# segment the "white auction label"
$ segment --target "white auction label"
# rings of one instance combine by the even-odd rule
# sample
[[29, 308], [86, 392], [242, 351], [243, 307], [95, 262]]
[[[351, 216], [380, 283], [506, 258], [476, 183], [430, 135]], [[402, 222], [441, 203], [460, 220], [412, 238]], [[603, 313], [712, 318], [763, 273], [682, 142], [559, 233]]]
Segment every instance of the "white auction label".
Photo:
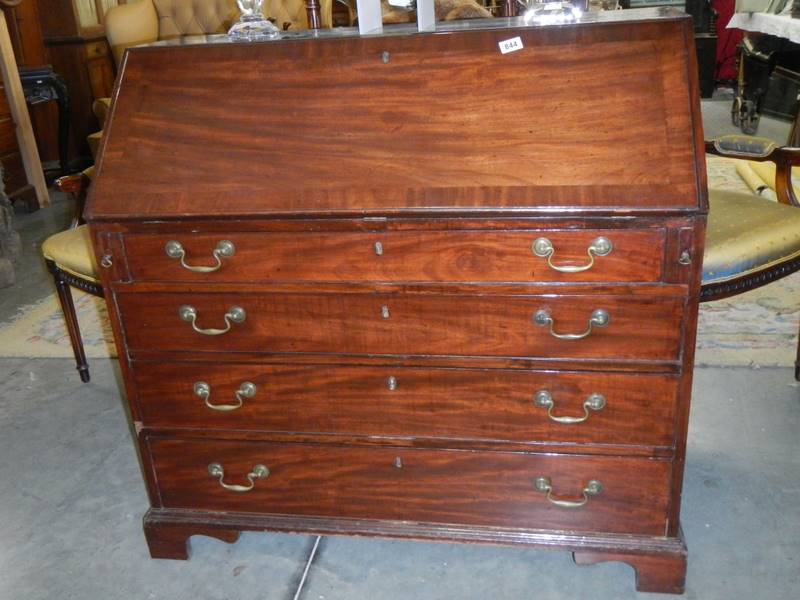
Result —
[[516, 37], [501, 41], [498, 43], [501, 53], [505, 54], [523, 49], [523, 44], [520, 37]]

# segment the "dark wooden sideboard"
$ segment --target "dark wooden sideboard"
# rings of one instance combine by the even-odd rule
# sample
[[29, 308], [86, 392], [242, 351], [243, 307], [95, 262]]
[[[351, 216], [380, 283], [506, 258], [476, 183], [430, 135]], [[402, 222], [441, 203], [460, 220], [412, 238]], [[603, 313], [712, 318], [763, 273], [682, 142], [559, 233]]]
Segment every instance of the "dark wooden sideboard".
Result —
[[[707, 205], [692, 20], [662, 9], [591, 14], [570, 25], [525, 27], [520, 19], [444, 24], [432, 35], [401, 27], [363, 38], [353, 30], [292, 34], [277, 42], [235, 44], [214, 36], [201, 43], [160, 44], [128, 51], [87, 208], [112, 319], [150, 503], [143, 526], [153, 558], [186, 558], [188, 537], [200, 533], [233, 542], [244, 529], [531, 545], [573, 551], [578, 564], [618, 559], [634, 566], [640, 591], [682, 592], [687, 558], [679, 520], [705, 216]], [[502, 54], [498, 43], [515, 38], [517, 50]]]

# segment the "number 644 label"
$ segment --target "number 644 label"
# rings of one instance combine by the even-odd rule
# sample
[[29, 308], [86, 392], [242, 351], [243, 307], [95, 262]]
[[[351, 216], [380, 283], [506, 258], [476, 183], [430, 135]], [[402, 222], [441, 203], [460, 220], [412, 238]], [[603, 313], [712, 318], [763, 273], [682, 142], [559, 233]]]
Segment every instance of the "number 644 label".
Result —
[[522, 41], [520, 37], [516, 37], [509, 39], [498, 42], [499, 47], [501, 54], [505, 54], [523, 49], [523, 45]]

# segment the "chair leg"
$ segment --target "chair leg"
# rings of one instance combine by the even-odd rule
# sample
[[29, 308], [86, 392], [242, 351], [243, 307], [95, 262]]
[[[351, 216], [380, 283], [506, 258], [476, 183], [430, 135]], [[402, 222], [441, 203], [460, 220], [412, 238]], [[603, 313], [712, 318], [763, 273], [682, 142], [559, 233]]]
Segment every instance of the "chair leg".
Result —
[[74, 305], [70, 287], [64, 280], [60, 270], [53, 264], [47, 264], [53, 274], [55, 285], [62, 310], [64, 315], [76, 362], [80, 377], [83, 382], [89, 382], [90, 378], [88, 366], [86, 359], [81, 336]]
[[800, 332], [798, 335], [798, 348], [797, 355], [795, 363], [795, 377], [796, 381], [800, 381]]

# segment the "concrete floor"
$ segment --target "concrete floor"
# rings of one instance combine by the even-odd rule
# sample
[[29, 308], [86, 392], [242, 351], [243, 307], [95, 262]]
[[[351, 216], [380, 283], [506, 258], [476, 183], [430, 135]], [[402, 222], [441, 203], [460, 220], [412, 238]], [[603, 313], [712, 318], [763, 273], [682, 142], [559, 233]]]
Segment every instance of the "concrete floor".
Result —
[[[732, 125], [731, 118], [731, 108], [734, 95], [733, 90], [729, 88], [720, 88], [715, 91], [713, 98], [701, 101], [704, 133], [706, 139], [716, 138], [722, 135], [738, 134], [742, 136], [742, 131]], [[780, 145], [786, 145], [791, 127], [791, 123], [762, 115], [755, 135], [773, 140]]]
[[49, 208], [31, 213], [14, 215], [14, 224], [22, 239], [23, 252], [15, 269], [16, 281], [14, 286], [0, 289], [0, 323], [7, 322], [17, 314], [19, 308], [32, 304], [54, 292], [52, 282], [44, 266], [40, 250], [41, 243], [51, 234], [69, 227], [74, 211], [74, 206], [69, 196], [51, 190], [51, 204]]
[[[246, 534], [234, 545], [194, 536], [190, 562], [150, 560], [140, 525], [147, 501], [119, 389], [119, 370], [116, 360], [91, 361], [92, 383], [81, 385], [71, 359], [0, 359], [0, 600], [115, 600], [120, 599], [211, 600], [292, 600], [314, 537], [277, 534]], [[689, 552], [686, 599], [743, 599], [798, 600], [800, 591], [800, 392], [789, 369], [707, 369], [696, 371], [682, 516]], [[328, 537], [322, 541], [301, 596], [302, 600], [404, 600], [569, 599], [614, 600], [673, 596], [635, 594], [632, 569], [616, 562], [578, 568], [567, 553], [513, 548]], [[0, 290], [0, 323], [9, 319], [21, 307], [51, 292], [36, 245], [67, 222], [70, 204], [62, 199], [53, 208], [16, 219], [27, 249], [17, 287]], [[717, 101], [714, 119], [723, 130], [724, 101]]]

